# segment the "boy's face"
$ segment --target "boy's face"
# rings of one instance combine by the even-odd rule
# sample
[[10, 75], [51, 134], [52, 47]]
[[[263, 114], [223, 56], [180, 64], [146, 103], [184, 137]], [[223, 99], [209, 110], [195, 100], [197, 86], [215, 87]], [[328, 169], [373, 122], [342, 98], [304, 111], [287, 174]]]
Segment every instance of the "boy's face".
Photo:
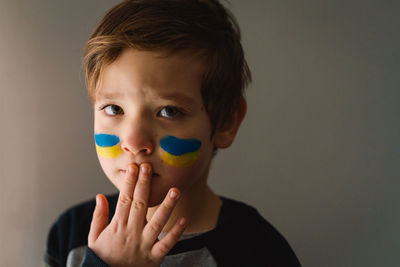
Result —
[[199, 186], [205, 186], [214, 145], [218, 146], [210, 136], [211, 132], [211, 126], [208, 114], [203, 104], [201, 93], [201, 84], [203, 72], [203, 61], [188, 54], [176, 54], [166, 57], [162, 53], [126, 49], [117, 60], [105, 68], [100, 80], [96, 95], [94, 128], [97, 154], [101, 165], [106, 175], [115, 186], [120, 189], [129, 164], [140, 164], [146, 162], [152, 165], [153, 175], [149, 202], [150, 206], [158, 205], [171, 187], [177, 187], [182, 191]]

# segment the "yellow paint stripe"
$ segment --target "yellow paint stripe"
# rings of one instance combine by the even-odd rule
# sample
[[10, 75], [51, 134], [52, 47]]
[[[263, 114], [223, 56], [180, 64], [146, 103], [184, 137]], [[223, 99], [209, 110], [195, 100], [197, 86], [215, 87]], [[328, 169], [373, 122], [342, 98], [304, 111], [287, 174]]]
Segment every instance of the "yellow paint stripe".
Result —
[[105, 158], [116, 158], [122, 153], [122, 149], [117, 145], [110, 147], [103, 147], [96, 145], [96, 150], [99, 155]]
[[192, 152], [177, 156], [171, 154], [167, 152], [164, 152], [161, 157], [166, 163], [172, 166], [181, 167], [192, 165], [199, 157], [200, 155], [200, 151], [194, 151], [196, 152]]

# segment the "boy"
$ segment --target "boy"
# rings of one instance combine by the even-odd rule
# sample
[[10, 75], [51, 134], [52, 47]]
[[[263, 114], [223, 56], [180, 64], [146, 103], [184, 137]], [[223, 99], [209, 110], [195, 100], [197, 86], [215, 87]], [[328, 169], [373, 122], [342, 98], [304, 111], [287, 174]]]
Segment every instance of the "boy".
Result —
[[120, 192], [106, 197], [99, 193], [94, 201], [86, 202], [70, 209], [61, 215], [50, 231], [45, 261], [49, 266], [261, 266], [300, 266], [297, 258], [286, 241], [255, 209], [240, 202], [217, 196], [207, 185], [207, 178], [212, 158], [217, 150], [231, 145], [246, 111], [243, 90], [251, 78], [240, 42], [239, 29], [232, 16], [217, 0], [132, 0], [122, 2], [111, 9], [97, 27], [86, 45], [83, 63], [90, 97], [94, 105], [94, 129], [97, 154], [103, 171]]

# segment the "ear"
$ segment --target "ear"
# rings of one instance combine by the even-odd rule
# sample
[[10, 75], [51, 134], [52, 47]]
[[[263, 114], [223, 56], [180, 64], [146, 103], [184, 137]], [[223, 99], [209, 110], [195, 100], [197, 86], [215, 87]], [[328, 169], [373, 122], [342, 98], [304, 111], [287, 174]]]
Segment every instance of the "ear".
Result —
[[214, 135], [214, 146], [217, 148], [226, 148], [230, 146], [233, 142], [238, 130], [241, 123], [245, 116], [247, 109], [247, 107], [246, 100], [242, 97], [238, 108], [234, 114], [232, 116], [229, 121], [225, 122], [219, 129], [217, 129]]

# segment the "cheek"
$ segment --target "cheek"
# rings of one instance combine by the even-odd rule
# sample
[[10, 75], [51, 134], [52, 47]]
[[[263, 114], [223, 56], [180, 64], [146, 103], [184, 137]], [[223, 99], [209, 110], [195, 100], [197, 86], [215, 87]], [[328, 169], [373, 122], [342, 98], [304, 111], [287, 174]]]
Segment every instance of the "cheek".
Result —
[[99, 162], [104, 173], [113, 184], [118, 188], [117, 181], [117, 177], [115, 172], [114, 171], [115, 165], [113, 161], [109, 159], [104, 158], [100, 156], [98, 156]]
[[118, 146], [108, 147], [101, 147], [97, 145], [96, 146], [96, 150], [98, 155], [104, 158], [110, 159], [114, 159], [120, 157], [118, 156], [122, 153], [122, 149]]
[[114, 159], [118, 158], [122, 151], [119, 145], [117, 145], [120, 141], [119, 137], [115, 135], [97, 133], [95, 134], [96, 150], [99, 162], [104, 172], [110, 181], [118, 188], [119, 188], [118, 184], [118, 180], [116, 174], [114, 173], [115, 163]]
[[101, 157], [109, 159], [113, 159], [119, 157], [119, 156], [122, 152], [121, 148], [118, 144], [120, 141], [119, 137], [115, 135], [96, 133], [95, 136], [96, 148], [97, 154]]
[[165, 183], [165, 188], [169, 188], [173, 186], [178, 187], [181, 191], [185, 191], [192, 187], [195, 184], [202, 180], [207, 178], [211, 158], [211, 154], [206, 151], [202, 151], [202, 152], [198, 158], [194, 163], [189, 166], [184, 167], [180, 167], [172, 166], [164, 162], [160, 163], [164, 166], [161, 169], [163, 170], [163, 174], [161, 183]]
[[197, 139], [185, 139], [179, 138], [172, 136], [164, 136], [160, 141], [160, 146], [163, 150], [161, 157], [162, 161], [166, 163], [167, 165], [175, 167], [187, 167], [191, 166], [196, 163], [200, 156], [201, 150], [201, 141]]
[[108, 175], [111, 171], [113, 167], [113, 162], [110, 160], [102, 157], [98, 155], [99, 162], [105, 174], [108, 176]]

